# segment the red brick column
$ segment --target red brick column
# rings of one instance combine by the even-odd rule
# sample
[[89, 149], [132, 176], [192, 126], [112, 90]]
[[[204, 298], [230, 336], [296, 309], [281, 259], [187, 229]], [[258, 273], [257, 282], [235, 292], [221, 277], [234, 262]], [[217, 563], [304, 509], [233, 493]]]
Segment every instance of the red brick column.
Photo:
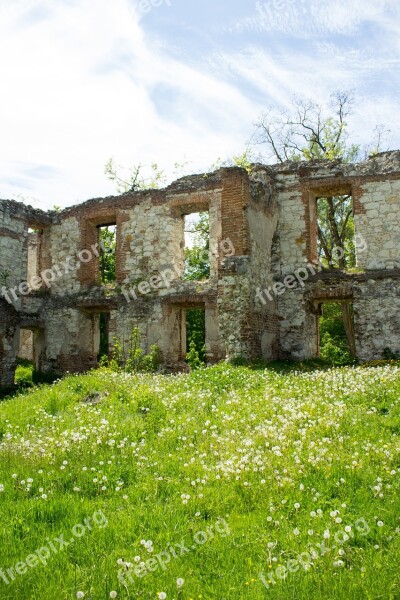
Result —
[[250, 196], [249, 183], [249, 178], [246, 171], [237, 167], [222, 169], [221, 175], [222, 183], [221, 206], [221, 217], [222, 239], [230, 239], [235, 249], [235, 255], [239, 256], [250, 254], [249, 234], [248, 225], [245, 211], [248, 205]]

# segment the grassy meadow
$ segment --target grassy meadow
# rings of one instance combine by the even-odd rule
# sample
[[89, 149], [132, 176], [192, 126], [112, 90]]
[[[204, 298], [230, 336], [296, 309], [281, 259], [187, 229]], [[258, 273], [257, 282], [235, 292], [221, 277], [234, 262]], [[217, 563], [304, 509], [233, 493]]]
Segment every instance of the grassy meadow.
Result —
[[33, 388], [0, 403], [0, 600], [144, 599], [195, 600], [399, 599], [400, 593], [400, 366], [389, 364], [373, 367], [347, 367], [323, 370], [300, 366], [288, 368], [249, 368], [223, 364], [175, 376], [117, 373], [104, 369]]

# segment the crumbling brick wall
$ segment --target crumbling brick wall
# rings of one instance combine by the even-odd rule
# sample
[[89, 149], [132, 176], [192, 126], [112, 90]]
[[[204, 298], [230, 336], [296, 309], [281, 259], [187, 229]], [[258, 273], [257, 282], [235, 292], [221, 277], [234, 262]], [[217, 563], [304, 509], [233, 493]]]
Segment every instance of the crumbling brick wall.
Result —
[[324, 274], [323, 283], [308, 265], [316, 260], [317, 233], [316, 228], [316, 199], [330, 194], [352, 193], [355, 228], [356, 234], [364, 241], [356, 249], [357, 270], [363, 273], [364, 283], [357, 282], [356, 273], [351, 282], [354, 289], [354, 313], [357, 354], [363, 360], [382, 357], [382, 348], [389, 347], [396, 351], [400, 350], [398, 303], [393, 301], [399, 273], [399, 263], [400, 151], [379, 154], [359, 164], [346, 164], [339, 162], [317, 161], [313, 163], [289, 163], [271, 168], [276, 172], [276, 184], [279, 188], [278, 198], [279, 216], [275, 249], [276, 258], [273, 277], [278, 283], [297, 270], [302, 269], [308, 272], [305, 281], [292, 289], [285, 286], [281, 294], [276, 294], [277, 314], [280, 324], [280, 357], [302, 359], [316, 356], [318, 352], [318, 314], [311, 310], [307, 298], [317, 285], [323, 302], [324, 296], [329, 301], [330, 290], [335, 287], [338, 274], [334, 271]]
[[[325, 301], [352, 301], [354, 308], [355, 331], [358, 356], [363, 360], [380, 357], [386, 347], [400, 351], [399, 299], [400, 183], [400, 151], [382, 154], [355, 165], [324, 161], [267, 166], [254, 164], [251, 174], [237, 167], [221, 169], [212, 174], [184, 177], [164, 189], [128, 193], [120, 196], [93, 200], [56, 212], [46, 213], [13, 201], [0, 201], [0, 272], [4, 298], [0, 303], [0, 386], [12, 382], [22, 329], [34, 331], [41, 348], [36, 351], [41, 369], [61, 372], [86, 370], [98, 364], [100, 313], [107, 314], [110, 345], [115, 334], [127, 350], [132, 326], [142, 329], [144, 350], [154, 343], [160, 347], [165, 365], [173, 367], [182, 363], [185, 351], [185, 312], [192, 307], [206, 310], [206, 349], [209, 362], [240, 356], [246, 358], [305, 358], [318, 355], [318, 306]], [[356, 231], [366, 242], [362, 252], [357, 250], [357, 273], [319, 272], [308, 267], [316, 257], [316, 197], [330, 193], [352, 193]], [[191, 283], [182, 279], [184, 260], [183, 215], [207, 209], [210, 216], [210, 279]], [[117, 224], [116, 283], [108, 289], [101, 284], [99, 274], [99, 226]], [[308, 269], [306, 277], [296, 285], [286, 285], [295, 271]], [[43, 276], [41, 284], [28, 291], [35, 273]]]

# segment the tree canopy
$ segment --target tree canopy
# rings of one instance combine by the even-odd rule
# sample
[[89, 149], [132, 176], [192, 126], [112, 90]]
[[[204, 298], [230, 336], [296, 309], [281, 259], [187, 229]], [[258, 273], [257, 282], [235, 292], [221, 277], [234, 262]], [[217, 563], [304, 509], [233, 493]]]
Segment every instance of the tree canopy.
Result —
[[354, 113], [355, 100], [351, 91], [337, 91], [331, 94], [329, 101], [325, 106], [320, 104], [309, 98], [294, 97], [289, 109], [279, 109], [275, 107], [271, 107], [261, 115], [256, 124], [255, 142], [266, 147], [266, 159], [278, 162], [323, 159], [331, 160], [340, 159], [345, 162], [352, 162], [366, 158], [370, 155], [382, 151], [386, 136], [388, 132], [382, 124], [376, 126], [371, 133], [371, 142], [363, 147], [350, 141], [349, 125], [348, 120]]

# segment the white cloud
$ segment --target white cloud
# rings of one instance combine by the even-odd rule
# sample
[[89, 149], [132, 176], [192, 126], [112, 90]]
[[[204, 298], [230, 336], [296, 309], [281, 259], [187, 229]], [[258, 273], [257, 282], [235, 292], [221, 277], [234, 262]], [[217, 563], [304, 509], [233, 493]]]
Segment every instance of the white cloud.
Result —
[[250, 30], [272, 32], [279, 32], [305, 39], [320, 38], [332, 35], [348, 35], [355, 34], [363, 24], [369, 22], [377, 26], [386, 24], [400, 15], [400, 7], [397, 0], [382, 0], [378, 2], [374, 0], [256, 0], [250, 10], [249, 16], [239, 20], [234, 20], [225, 29], [232, 32], [237, 31]]
[[[362, 110], [358, 110], [356, 121], [364, 132], [366, 123], [387, 122], [398, 128], [397, 94], [382, 93], [379, 79], [384, 73], [395, 84], [398, 70], [399, 24], [387, 13], [394, 3], [384, 0], [379, 5], [371, 2], [332, 0], [328, 19], [316, 11], [315, 20], [325, 30], [331, 23], [338, 27], [346, 16], [349, 31], [359, 26], [359, 19], [375, 19], [385, 43], [360, 48], [356, 39], [345, 50], [332, 40], [320, 39], [305, 51], [283, 42], [264, 48], [253, 44], [238, 49], [235, 37], [233, 49], [209, 55], [205, 47], [201, 61], [196, 64], [188, 48], [188, 57], [171, 54], [165, 46], [172, 39], [167, 30], [161, 40], [146, 34], [145, 23], [128, 0], [12, 0], [0, 0], [0, 72], [2, 87], [0, 99], [0, 130], [3, 134], [0, 149], [0, 197], [15, 197], [20, 193], [39, 199], [42, 206], [67, 205], [93, 197], [114, 193], [114, 187], [103, 174], [104, 164], [111, 155], [125, 165], [156, 162], [167, 167], [177, 160], [191, 159], [193, 171], [207, 168], [217, 157], [240, 151], [252, 131], [252, 123], [268, 103], [286, 104], [294, 93], [312, 96], [322, 102], [333, 89], [355, 87], [362, 97]], [[151, 10], [174, 11], [165, 6]], [[323, 5], [312, 0], [310, 7]]]
[[258, 47], [248, 47], [246, 51], [220, 54], [213, 67], [218, 70], [221, 78], [233, 73], [242, 79], [241, 84], [244, 88], [251, 87], [265, 94], [265, 110], [269, 106], [279, 106], [283, 108], [289, 108], [294, 95], [310, 98], [321, 104], [325, 103], [333, 90], [353, 90], [355, 94], [354, 112], [349, 120], [350, 139], [364, 148], [371, 143], [376, 125], [382, 124], [391, 131], [388, 146], [392, 148], [400, 146], [400, 116], [396, 94], [381, 82], [384, 73], [396, 88], [395, 67], [399, 63], [396, 57], [383, 58], [371, 52], [348, 52], [340, 51], [337, 46], [325, 43], [317, 52], [295, 52], [278, 48], [274, 54]]
[[[110, 155], [127, 164], [157, 161], [162, 164], [188, 157], [201, 167], [207, 166], [218, 156], [240, 148], [251, 122], [237, 117], [252, 114], [253, 105], [234, 87], [170, 57], [160, 49], [150, 45], [143, 32], [139, 18], [126, 0], [80, 0], [80, 3], [45, 2], [32, 4], [33, 13], [40, 8], [42, 13], [12, 16], [1, 28], [0, 49], [0, 69], [3, 87], [8, 93], [2, 94], [0, 120], [3, 143], [0, 148], [0, 197], [14, 196], [20, 192], [40, 198], [45, 206], [70, 204], [90, 197], [112, 193], [114, 188], [103, 175], [104, 164]], [[168, 92], [174, 95], [172, 116], [159, 114], [154, 97], [160, 85], [168, 86]], [[47, 166], [55, 171], [31, 170], [31, 166]]]

